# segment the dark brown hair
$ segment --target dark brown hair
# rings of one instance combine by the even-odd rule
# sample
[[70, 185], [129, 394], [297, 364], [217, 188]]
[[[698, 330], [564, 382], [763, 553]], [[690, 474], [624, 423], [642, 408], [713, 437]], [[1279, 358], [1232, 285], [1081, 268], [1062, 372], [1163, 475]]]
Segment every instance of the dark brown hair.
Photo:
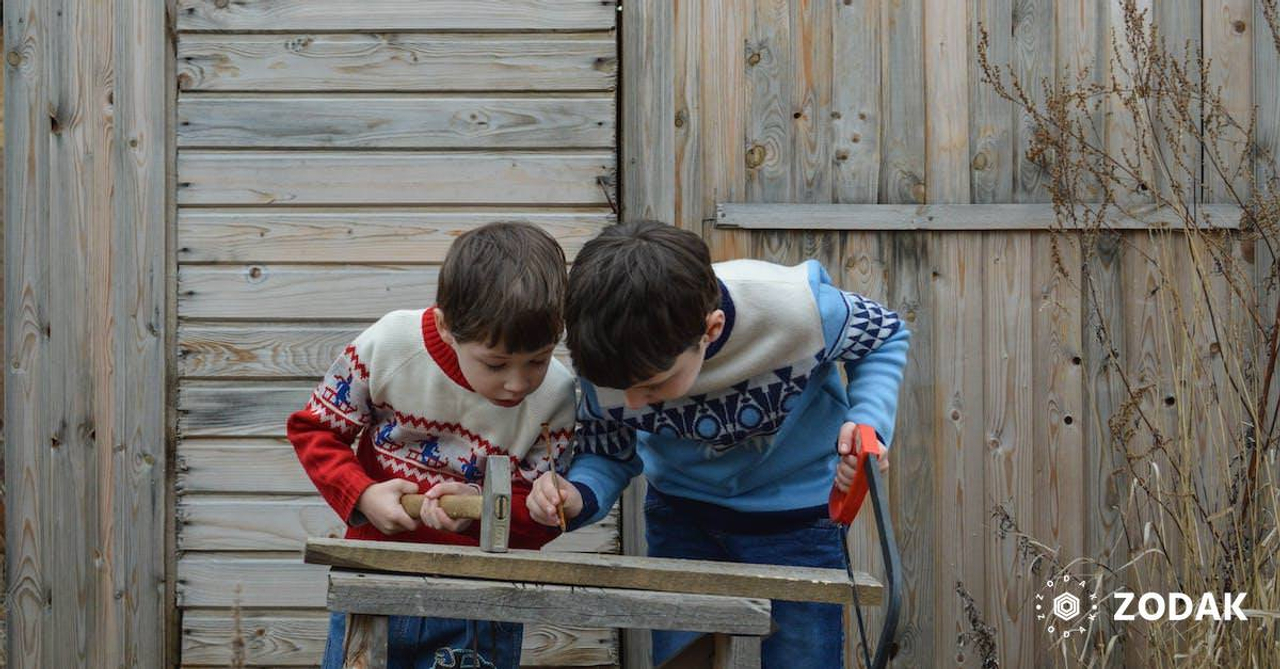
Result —
[[567, 342], [578, 374], [600, 387], [626, 388], [669, 369], [679, 354], [697, 345], [706, 328], [706, 317], [719, 306], [720, 288], [711, 266], [709, 248], [697, 234], [653, 221], [640, 221], [609, 226], [581, 249], [570, 273], [566, 302]]
[[501, 344], [511, 352], [533, 352], [558, 342], [564, 327], [564, 297], [567, 278], [564, 251], [549, 234], [532, 224], [518, 221], [499, 221], [469, 231], [457, 238], [450, 247], [439, 275], [437, 304], [443, 313], [446, 327], [459, 342], [479, 342], [491, 347]]

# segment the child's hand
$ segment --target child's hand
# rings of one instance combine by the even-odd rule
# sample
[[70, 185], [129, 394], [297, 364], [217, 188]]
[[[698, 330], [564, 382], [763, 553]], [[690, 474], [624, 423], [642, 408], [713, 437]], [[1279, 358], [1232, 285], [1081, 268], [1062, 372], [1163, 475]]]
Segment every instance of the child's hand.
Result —
[[480, 494], [474, 486], [459, 482], [443, 482], [435, 485], [425, 493], [420, 513], [420, 518], [423, 523], [432, 528], [437, 530], [458, 533], [465, 531], [472, 523], [472, 519], [451, 519], [440, 506], [439, 497], [446, 495], [476, 495]]
[[581, 495], [575, 486], [558, 473], [554, 477], [548, 472], [539, 477], [535, 482], [526, 500], [526, 504], [532, 518], [538, 523], [553, 527], [559, 527], [559, 515], [557, 511], [557, 503], [563, 500], [563, 506], [566, 519], [573, 519], [582, 512], [583, 502]]
[[419, 523], [404, 510], [400, 503], [401, 495], [416, 493], [418, 489], [417, 485], [404, 479], [394, 479], [373, 484], [366, 488], [357, 501], [356, 507], [374, 527], [384, 534], [391, 535], [416, 529]]
[[[835, 485], [838, 490], [843, 493], [848, 491], [855, 477], [858, 457], [854, 454], [861, 448], [860, 438], [856, 430], [856, 422], [845, 422], [839, 433], [837, 449], [841, 459], [836, 472]], [[882, 473], [887, 472], [889, 465], [886, 451], [885, 455], [878, 457], [879, 469]]]

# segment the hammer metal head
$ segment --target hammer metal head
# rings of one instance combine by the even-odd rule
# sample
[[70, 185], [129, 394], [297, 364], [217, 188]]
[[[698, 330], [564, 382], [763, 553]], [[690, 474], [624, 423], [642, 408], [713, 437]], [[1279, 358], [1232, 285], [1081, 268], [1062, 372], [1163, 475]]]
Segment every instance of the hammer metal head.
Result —
[[511, 518], [511, 464], [508, 456], [496, 455], [487, 456], [483, 485], [483, 499], [480, 523], [480, 548], [487, 552], [507, 552]]

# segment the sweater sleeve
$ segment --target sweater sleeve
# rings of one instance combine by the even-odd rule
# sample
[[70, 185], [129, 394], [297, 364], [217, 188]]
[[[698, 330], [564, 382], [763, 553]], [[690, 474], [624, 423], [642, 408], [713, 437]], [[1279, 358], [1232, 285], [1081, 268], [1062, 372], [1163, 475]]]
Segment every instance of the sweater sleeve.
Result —
[[527, 508], [527, 497], [532, 491], [532, 482], [555, 466], [557, 472], [563, 475], [567, 464], [573, 456], [574, 434], [575, 389], [571, 378], [566, 371], [566, 378], [558, 388], [555, 406], [550, 410], [549, 424], [552, 447], [552, 456], [548, 458], [547, 447], [540, 437], [526, 452], [524, 458], [514, 463], [520, 470], [513, 481], [512, 490], [512, 518], [511, 529], [513, 546], [525, 545], [538, 548], [560, 534], [559, 528], [544, 526], [533, 519]]
[[286, 426], [287, 434], [304, 469], [326, 502], [349, 524], [361, 524], [355, 512], [356, 502], [373, 480], [364, 470], [353, 450], [352, 445], [372, 419], [369, 385], [369, 370], [361, 361], [368, 358], [368, 351], [361, 351], [363, 342], [358, 339], [339, 355], [304, 407], [289, 417]]
[[848, 383], [846, 389], [849, 406], [846, 421], [873, 426], [883, 444], [890, 446], [893, 437], [898, 400], [909, 348], [910, 333], [896, 313], [882, 305], [861, 295], [841, 290], [832, 284], [825, 270], [817, 262], [812, 262], [810, 269], [811, 282], [822, 318], [826, 348], [824, 356], [826, 362], [838, 362], [844, 366]]
[[635, 450], [636, 430], [615, 419], [605, 417], [596, 402], [594, 390], [588, 382], [582, 381], [582, 394], [578, 404], [577, 452], [567, 475], [568, 480], [577, 487], [583, 498], [583, 510], [569, 525], [570, 530], [602, 520], [616, 502], [632, 478], [643, 473], [643, 464]]

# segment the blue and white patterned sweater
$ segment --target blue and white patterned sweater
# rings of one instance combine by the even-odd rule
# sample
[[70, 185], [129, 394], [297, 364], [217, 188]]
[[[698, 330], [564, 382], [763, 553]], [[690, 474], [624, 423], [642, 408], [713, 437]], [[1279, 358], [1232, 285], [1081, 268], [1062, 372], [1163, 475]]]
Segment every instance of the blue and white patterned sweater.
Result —
[[[578, 416], [578, 450], [567, 477], [583, 492], [584, 510], [572, 524], [573, 528], [601, 520], [633, 477], [644, 472], [651, 486], [662, 494], [741, 514], [775, 515], [797, 509], [825, 508], [837, 465], [835, 445], [839, 429], [846, 420], [873, 426], [887, 446], [891, 443], [910, 335], [897, 314], [870, 300], [836, 288], [817, 260], [792, 267], [741, 259], [713, 266], [720, 281], [726, 322], [722, 336], [708, 347], [704, 364], [687, 397], [634, 410], [627, 409], [621, 390], [598, 388], [583, 379]], [[848, 386], [842, 383], [837, 364], [845, 364]]]

